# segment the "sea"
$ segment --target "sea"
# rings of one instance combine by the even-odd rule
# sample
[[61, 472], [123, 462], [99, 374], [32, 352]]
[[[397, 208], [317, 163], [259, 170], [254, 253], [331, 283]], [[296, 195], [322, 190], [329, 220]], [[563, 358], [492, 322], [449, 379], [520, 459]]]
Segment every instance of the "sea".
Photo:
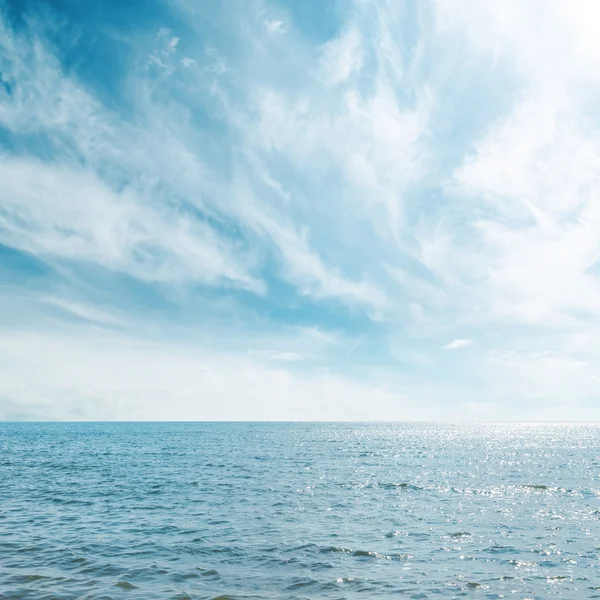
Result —
[[162, 599], [297, 599], [446, 598], [583, 599], [600, 598], [600, 425], [589, 424], [261, 423], [4, 423], [0, 424], [0, 599], [63, 600]]

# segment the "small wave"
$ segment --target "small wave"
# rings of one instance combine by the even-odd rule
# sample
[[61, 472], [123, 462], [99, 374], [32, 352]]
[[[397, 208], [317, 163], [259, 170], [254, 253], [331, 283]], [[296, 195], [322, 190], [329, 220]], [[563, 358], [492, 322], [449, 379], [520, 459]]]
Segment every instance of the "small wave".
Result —
[[193, 572], [188, 572], [184, 573], [177, 573], [172, 575], [171, 578], [175, 581], [180, 582], [184, 582], [191, 579], [196, 579], [200, 577], [199, 573]]
[[330, 553], [335, 553], [351, 555], [351, 556], [359, 558], [369, 558], [381, 560], [394, 560], [392, 559], [405, 560], [404, 555], [393, 555], [393, 556], [382, 554], [378, 552], [369, 550], [353, 550], [342, 547], [331, 546], [322, 548], [318, 551], [323, 554]]
[[38, 581], [53, 579], [52, 578], [44, 575], [36, 574], [31, 574], [29, 575], [23, 575], [13, 576], [11, 579], [12, 582], [19, 583], [30, 583]]
[[471, 537], [472, 534], [469, 532], [464, 531], [462, 532], [458, 532], [450, 534], [450, 537], [453, 538], [458, 538]]
[[137, 586], [127, 581], [118, 581], [115, 585], [115, 587], [118, 587], [124, 590], [128, 590], [137, 589]]
[[384, 538], [391, 538], [399, 536], [406, 536], [407, 534], [408, 533], [399, 530], [395, 530], [385, 534]]
[[326, 547], [319, 550], [320, 553], [338, 553], [351, 554], [352, 550], [346, 548], [333, 546], [328, 546], [330, 547]]
[[93, 505], [93, 502], [84, 500], [80, 500], [72, 498], [53, 497], [50, 501], [57, 504], [72, 505], [78, 505], [89, 506]]
[[[316, 544], [312, 543], [308, 543], [295, 547], [291, 548], [290, 550], [292, 551], [305, 550], [311, 548], [316, 548], [317, 546]], [[321, 550], [319, 551], [323, 552], [326, 550]]]
[[512, 559], [508, 561], [507, 562], [507, 563], [514, 566], [519, 568], [522, 567], [533, 568], [538, 566], [538, 563], [534, 561], [529, 561]]
[[398, 554], [398, 553], [390, 555], [384, 554], [375, 551], [357, 550], [352, 553], [352, 556], [359, 557], [369, 558], [373, 559], [390, 561], [392, 560], [405, 561], [411, 559], [413, 555], [407, 554]]
[[200, 575], [203, 577], [219, 577], [219, 574], [217, 570], [213, 569], [205, 569], [198, 567], [199, 572], [200, 570]]
[[380, 488], [378, 489], [396, 490], [423, 491], [423, 488], [416, 485], [405, 482], [398, 483], [390, 482], [361, 482], [353, 481], [353, 482], [341, 484], [343, 487], [348, 488], [373, 489]]
[[512, 546], [495, 545], [484, 549], [483, 552], [494, 554], [509, 554], [519, 552]]
[[385, 489], [397, 489], [415, 491], [423, 491], [423, 488], [415, 485], [404, 482], [400, 483], [378, 483], [378, 487]]
[[[118, 576], [122, 574], [122, 569], [114, 565], [110, 564], [97, 565], [95, 564], [90, 564], [90, 565], [80, 569], [77, 572], [80, 574], [88, 574], [94, 577], [114, 577]], [[167, 573], [165, 570], [165, 574]]]
[[314, 586], [319, 583], [316, 579], [309, 578], [298, 580], [291, 584], [286, 587], [287, 590], [295, 590]]
[[358, 550], [357, 550], [352, 553], [352, 556], [359, 557], [376, 558], [381, 559], [385, 559], [389, 560], [391, 558], [387, 556], [374, 551]]

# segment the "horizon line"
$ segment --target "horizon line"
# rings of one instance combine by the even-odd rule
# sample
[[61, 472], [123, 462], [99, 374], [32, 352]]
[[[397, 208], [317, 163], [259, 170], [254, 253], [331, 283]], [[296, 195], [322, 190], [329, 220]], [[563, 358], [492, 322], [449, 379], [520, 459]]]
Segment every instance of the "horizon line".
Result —
[[167, 423], [198, 424], [202, 423], [211, 424], [600, 424], [600, 420], [495, 420], [491, 419], [483, 420], [209, 420], [105, 420], [6, 420], [0, 420], [0, 424], [72, 424], [76, 423], [83, 424], [121, 424], [132, 423], [147, 424], [154, 423], [158, 424]]

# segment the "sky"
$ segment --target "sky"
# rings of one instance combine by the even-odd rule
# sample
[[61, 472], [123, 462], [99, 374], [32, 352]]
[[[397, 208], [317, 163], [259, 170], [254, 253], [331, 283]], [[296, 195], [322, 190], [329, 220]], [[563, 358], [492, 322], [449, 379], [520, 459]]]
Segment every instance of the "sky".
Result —
[[97, 0], [0, 0], [0, 420], [600, 420], [600, 4], [592, 0], [376, 0], [221, 0]]

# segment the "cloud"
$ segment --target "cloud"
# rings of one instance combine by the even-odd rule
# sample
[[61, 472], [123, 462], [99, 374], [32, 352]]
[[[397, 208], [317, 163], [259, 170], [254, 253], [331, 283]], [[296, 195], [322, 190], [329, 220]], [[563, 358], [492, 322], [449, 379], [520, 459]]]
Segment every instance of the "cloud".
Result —
[[451, 342], [443, 346], [442, 345], [442, 349], [447, 350], [456, 350], [467, 347], [473, 343], [473, 340], [469, 339], [456, 339]]
[[265, 350], [257, 351], [253, 350], [249, 353], [256, 356], [263, 356], [263, 357], [277, 361], [292, 362], [302, 360], [303, 357], [298, 354], [294, 352], [290, 352], [270, 350]]
[[334, 345], [340, 343], [341, 339], [341, 336], [339, 332], [328, 331], [324, 331], [316, 327], [307, 327], [301, 329], [301, 333], [307, 337], [318, 341], [323, 342], [329, 345]]
[[[188, 133], [182, 136], [181, 124], [155, 103], [141, 108], [151, 120], [145, 133], [124, 122], [101, 105], [73, 80], [63, 77], [55, 58], [42, 49], [32, 58], [26, 40], [6, 32], [11, 48], [9, 71], [23, 93], [4, 96], [4, 123], [17, 131], [30, 130], [41, 136], [54, 131], [88, 163], [90, 167], [84, 170], [68, 155], [61, 162], [50, 165], [31, 159], [13, 159], [4, 163], [7, 192], [4, 202], [4, 243], [42, 256], [94, 261], [105, 267], [151, 281], [197, 281], [214, 285], [223, 281], [259, 293], [264, 293], [264, 284], [250, 272], [257, 263], [247, 244], [225, 238], [198, 216], [180, 210], [177, 201], [169, 208], [164, 202], [164, 182], [172, 181], [169, 193], [195, 203], [198, 191], [208, 189], [199, 208], [209, 211], [219, 219], [226, 219], [267, 237], [288, 267], [280, 273], [300, 286], [302, 293], [320, 298], [340, 298], [379, 309], [385, 302], [384, 294], [372, 284], [348, 280], [326, 266], [307, 240], [269, 206], [257, 204], [252, 214], [243, 203], [221, 203], [222, 193], [213, 191], [218, 187], [226, 190], [228, 185], [213, 174], [202, 183], [194, 173], [206, 172], [204, 156], [189, 148], [197, 142]], [[159, 53], [163, 58], [176, 51], [178, 39], [163, 27], [157, 37], [167, 45]], [[146, 178], [149, 167], [154, 175], [163, 175], [163, 182]], [[168, 148], [168, 154], [154, 155], [157, 148]], [[109, 178], [99, 172], [109, 165]], [[164, 116], [166, 120], [157, 128], [156, 119]], [[35, 182], [33, 186], [24, 185], [29, 178]], [[31, 96], [26, 105], [24, 95]]]
[[[162, 202], [164, 192], [144, 172], [153, 165], [155, 175], [166, 171], [143, 146], [158, 144], [144, 139], [140, 132], [104, 107], [73, 79], [63, 76], [56, 59], [39, 44], [34, 49], [28, 41], [8, 31], [4, 25], [5, 63], [3, 76], [12, 82], [12, 93], [1, 93], [0, 123], [15, 134], [28, 134], [52, 140], [50, 151], [54, 160], [46, 161], [30, 156], [4, 156], [0, 166], [3, 191], [0, 201], [0, 239], [3, 244], [37, 255], [46, 260], [87, 261], [149, 281], [220, 283], [228, 280], [234, 285], [261, 293], [265, 286], [248, 271], [252, 268], [252, 253], [238, 247], [235, 241], [225, 239], [201, 220], [178, 210], [177, 205]], [[173, 159], [178, 159], [176, 148], [171, 147]]]
[[296, 231], [294, 227], [286, 224], [280, 220], [273, 220], [262, 211], [257, 211], [250, 219], [260, 233], [264, 233], [273, 241], [282, 261], [286, 267], [286, 277], [298, 286], [300, 293], [320, 298], [339, 297], [348, 303], [362, 305], [372, 308], [377, 313], [386, 307], [387, 299], [384, 292], [375, 285], [367, 281], [353, 281], [342, 276], [338, 273], [337, 269], [326, 266], [321, 259], [310, 246], [306, 235]]
[[[381, 418], [388, 413], [403, 419], [415, 413], [402, 395], [379, 388], [367, 387], [355, 381], [326, 374], [301, 377], [283, 369], [266, 367], [248, 358], [206, 351], [181, 345], [149, 343], [114, 334], [88, 332], [85, 338], [64, 333], [22, 333], [3, 336], [0, 342], [0, 397], [8, 397], [17, 402], [0, 404], [0, 419], [28, 418], [70, 420], [266, 420], [316, 420]], [[27, 386], [19, 374], [29, 368]], [[252, 390], [252, 401], [248, 397], [248, 390]]]
[[518, 3], [504, 3], [501, 16], [495, 3], [481, 2], [471, 14], [443, 3], [439, 8], [446, 26], [466, 37], [476, 50], [502, 61], [505, 69], [512, 69], [522, 77], [519, 91], [508, 113], [493, 122], [453, 174], [452, 191], [458, 196], [471, 198], [472, 206], [482, 206], [478, 219], [472, 219], [473, 232], [480, 241], [478, 249], [485, 264], [486, 287], [482, 289], [494, 318], [550, 327], [571, 326], [584, 315], [598, 315], [600, 283], [593, 267], [600, 250], [595, 232], [600, 224], [594, 199], [600, 191], [597, 178], [600, 159], [598, 124], [588, 103], [590, 95], [598, 92], [591, 64], [600, 51], [600, 45], [589, 37], [586, 21], [597, 10], [587, 2], [565, 10], [564, 3], [552, 3], [541, 21], [531, 6], [524, 11]]
[[338, 84], [344, 82], [354, 73], [360, 70], [363, 64], [364, 58], [363, 44], [360, 33], [355, 26], [343, 32], [339, 37], [335, 38], [327, 43], [322, 50], [321, 67], [324, 81], [334, 84]]
[[122, 315], [120, 316], [113, 311], [107, 310], [91, 305], [83, 304], [57, 297], [48, 297], [43, 300], [48, 304], [58, 308], [68, 314], [90, 322], [111, 325], [123, 325], [127, 322]]
[[[171, 30], [163, 27], [159, 29], [156, 38], [158, 45], [148, 56], [146, 64], [148, 68], [155, 68], [167, 75], [172, 75], [175, 71], [175, 67], [171, 56], [176, 52], [180, 39], [175, 36], [171, 36]], [[191, 59], [184, 57], [181, 62], [186, 68], [192, 63]]]
[[248, 273], [249, 264], [241, 251], [235, 249], [235, 243], [227, 243], [200, 221], [146, 205], [134, 190], [126, 189], [116, 193], [93, 174], [55, 165], [49, 166], [37, 161], [18, 159], [5, 159], [0, 165], [0, 176], [4, 187], [0, 220], [0, 241], [4, 244], [44, 258], [92, 262], [111, 270], [124, 272], [140, 279], [159, 282], [198, 281], [214, 285], [228, 279], [233, 284], [255, 291], [261, 291], [262, 285]]
[[274, 20], [267, 20], [264, 22], [267, 29], [270, 33], [282, 33], [286, 31], [286, 26], [284, 21], [280, 20]]

